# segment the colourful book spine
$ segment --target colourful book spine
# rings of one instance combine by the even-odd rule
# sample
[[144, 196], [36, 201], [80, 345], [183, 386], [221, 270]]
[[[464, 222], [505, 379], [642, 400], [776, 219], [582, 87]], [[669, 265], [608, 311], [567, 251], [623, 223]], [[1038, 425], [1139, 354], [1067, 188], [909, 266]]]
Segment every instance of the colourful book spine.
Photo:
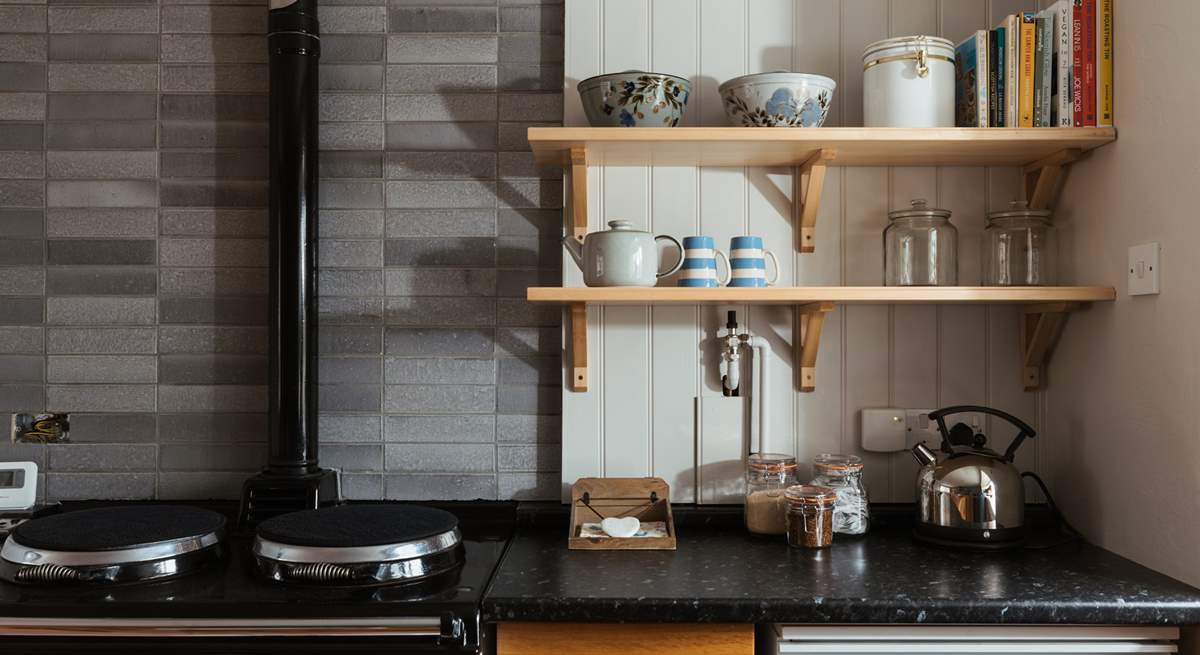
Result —
[[987, 52], [988, 38], [986, 29], [977, 32], [956, 46], [956, 127], [988, 127], [987, 98]]
[[1097, 126], [1097, 37], [1096, 33], [1097, 21], [1096, 0], [1083, 0], [1084, 13], [1082, 25], [1084, 33], [1084, 53], [1083, 94], [1084, 108], [1083, 125], [1089, 127]]
[[1097, 26], [1098, 40], [1097, 87], [1097, 102], [1098, 106], [1097, 121], [1097, 126], [1112, 126], [1114, 122], [1113, 56], [1114, 48], [1113, 9], [1113, 0], [1098, 0], [1098, 22]]
[[1049, 96], [1051, 68], [1049, 64], [1049, 56], [1052, 46], [1049, 31], [1049, 22], [1046, 17], [1039, 15], [1034, 19], [1035, 33], [1034, 62], [1034, 94], [1033, 127], [1045, 127], [1049, 126], [1048, 114], [1050, 106]]
[[1007, 88], [1006, 80], [1007, 72], [1006, 49], [1006, 30], [1001, 26], [992, 31], [995, 35], [995, 42], [992, 50], [993, 60], [990, 65], [995, 77], [995, 83], [993, 87], [993, 95], [996, 109], [993, 118], [993, 127], [1005, 127], [1007, 119]]
[[1019, 106], [1019, 127], [1034, 127], [1035, 56], [1036, 34], [1035, 15], [1031, 12], [1026, 12], [1021, 15], [1019, 53], [1020, 61], [1018, 86]]
[[1078, 127], [1083, 126], [1084, 114], [1083, 85], [1084, 53], [1083, 22], [1083, 0], [1073, 0], [1072, 13], [1072, 105], [1073, 126]]
[[998, 47], [998, 43], [1003, 42], [1001, 30], [994, 29], [989, 31], [988, 58], [988, 91], [989, 127], [1003, 127], [1003, 121], [1002, 107], [1003, 101], [1003, 91], [1000, 84], [1002, 77], [998, 72], [1003, 69], [1003, 49]]
[[1005, 117], [1004, 126], [1009, 127], [1017, 127], [1019, 123], [1018, 111], [1019, 103], [1018, 77], [1019, 61], [1019, 48], [1020, 32], [1019, 27], [1020, 19], [1015, 15], [1008, 15], [1002, 23], [1005, 39], [1004, 53], [1005, 75]]
[[1072, 78], [1072, 2], [1068, 0], [1058, 0], [1054, 6], [1056, 11], [1055, 20], [1056, 41], [1054, 54], [1055, 60], [1055, 92], [1056, 100], [1054, 124], [1061, 127], [1073, 127]]

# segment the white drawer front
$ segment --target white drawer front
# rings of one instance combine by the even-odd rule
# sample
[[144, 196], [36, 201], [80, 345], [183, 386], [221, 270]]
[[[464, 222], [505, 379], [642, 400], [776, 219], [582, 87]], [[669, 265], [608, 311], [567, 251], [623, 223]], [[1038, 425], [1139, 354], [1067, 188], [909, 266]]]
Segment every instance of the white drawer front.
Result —
[[1010, 627], [956, 626], [777, 626], [775, 634], [778, 653], [817, 653], [831, 655], [937, 654], [952, 655], [1006, 654], [1043, 655], [1065, 654], [1098, 655], [1113, 653], [1177, 653], [1178, 628], [1098, 627], [1054, 627], [1048, 626]]

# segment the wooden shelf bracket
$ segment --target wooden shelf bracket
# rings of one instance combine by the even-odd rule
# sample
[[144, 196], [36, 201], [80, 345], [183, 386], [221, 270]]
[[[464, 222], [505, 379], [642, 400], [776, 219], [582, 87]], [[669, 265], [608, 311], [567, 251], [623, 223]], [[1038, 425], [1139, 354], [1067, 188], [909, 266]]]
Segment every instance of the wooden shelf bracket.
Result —
[[1055, 344], [1063, 329], [1068, 313], [1081, 307], [1079, 303], [1062, 302], [1033, 304], [1025, 306], [1021, 317], [1022, 323], [1020, 332], [1022, 357], [1023, 384], [1026, 391], [1032, 391], [1042, 388], [1044, 375], [1043, 369]]
[[836, 308], [836, 304], [831, 302], [815, 302], [795, 306], [793, 341], [795, 353], [793, 366], [796, 373], [796, 385], [800, 392], [811, 392], [815, 390], [816, 380], [815, 381], [816, 363], [823, 324], [827, 314]]
[[586, 150], [582, 148], [571, 148], [569, 155], [569, 163], [564, 165], [564, 173], [568, 182], [568, 207], [564, 213], [565, 233], [572, 236], [582, 244], [588, 228], [587, 214], [588, 210], [588, 180], [586, 160]]
[[829, 162], [837, 157], [833, 149], [820, 149], [794, 171], [794, 196], [798, 211], [799, 219], [795, 229], [797, 251], [804, 253], [815, 252], [815, 226], [826, 172]]
[[1024, 192], [1029, 207], [1033, 209], [1051, 209], [1059, 191], [1065, 167], [1083, 156], [1083, 152], [1077, 148], [1071, 148], [1060, 151], [1042, 159], [1026, 165], [1023, 170], [1024, 176]]
[[588, 312], [586, 303], [571, 303], [568, 308], [569, 318], [567, 325], [568, 333], [566, 341], [570, 346], [568, 353], [568, 367], [571, 377], [569, 387], [572, 391], [583, 392], [588, 391]]

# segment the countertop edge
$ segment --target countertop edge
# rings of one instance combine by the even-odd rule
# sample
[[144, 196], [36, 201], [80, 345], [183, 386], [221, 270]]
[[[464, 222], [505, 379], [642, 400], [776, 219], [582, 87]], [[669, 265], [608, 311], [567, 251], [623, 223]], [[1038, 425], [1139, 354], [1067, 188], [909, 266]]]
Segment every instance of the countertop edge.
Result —
[[1051, 607], [1038, 603], [976, 603], [967, 608], [957, 599], [915, 600], [909, 603], [892, 599], [837, 599], [815, 598], [784, 601], [737, 598], [713, 599], [630, 598], [617, 600], [580, 597], [545, 599], [487, 598], [482, 606], [483, 620], [489, 623], [511, 622], [709, 623], [880, 624], [920, 625], [951, 624], [1025, 625], [1046, 624], [1103, 625], [1160, 625], [1183, 626], [1200, 624], [1200, 603], [1148, 601], [1143, 603], [1117, 602], [1083, 602], [1061, 607]]

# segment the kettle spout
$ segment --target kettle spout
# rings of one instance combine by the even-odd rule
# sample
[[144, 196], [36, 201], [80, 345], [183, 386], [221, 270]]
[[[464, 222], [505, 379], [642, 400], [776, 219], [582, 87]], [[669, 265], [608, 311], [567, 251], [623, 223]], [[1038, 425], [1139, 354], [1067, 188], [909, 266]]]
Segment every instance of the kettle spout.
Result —
[[928, 466], [936, 463], [937, 459], [936, 454], [923, 443], [917, 443], [912, 449], [912, 453], [915, 459], [923, 466]]
[[581, 241], [576, 239], [573, 235], [569, 234], [563, 237], [562, 242], [568, 252], [579, 267], [583, 269], [583, 254]]

